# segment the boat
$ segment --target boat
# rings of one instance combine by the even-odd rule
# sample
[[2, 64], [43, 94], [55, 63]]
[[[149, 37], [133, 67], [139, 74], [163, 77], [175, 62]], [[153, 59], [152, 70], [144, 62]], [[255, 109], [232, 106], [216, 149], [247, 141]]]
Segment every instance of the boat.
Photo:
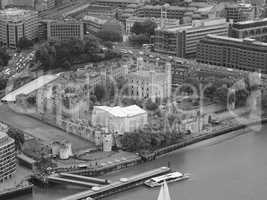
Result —
[[158, 198], [156, 199], [159, 200], [171, 200], [169, 192], [168, 185], [167, 185], [166, 181], [164, 181], [161, 187]]
[[185, 174], [175, 171], [177, 172], [174, 172], [167, 174], [151, 178], [151, 179], [145, 181], [144, 184], [147, 186], [151, 187], [155, 187], [160, 186], [164, 184], [164, 182], [166, 182], [168, 183], [181, 181], [189, 178], [190, 177], [189, 174]]

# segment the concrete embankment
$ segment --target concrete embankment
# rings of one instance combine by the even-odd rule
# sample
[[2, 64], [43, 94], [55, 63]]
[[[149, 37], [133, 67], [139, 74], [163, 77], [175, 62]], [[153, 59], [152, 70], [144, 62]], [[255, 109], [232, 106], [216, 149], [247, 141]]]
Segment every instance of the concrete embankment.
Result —
[[235, 131], [243, 129], [260, 123], [265, 123], [267, 122], [267, 118], [265, 119], [251, 122], [245, 125], [245, 124], [238, 125], [224, 129], [219, 131], [215, 131], [211, 133], [203, 134], [186, 140], [160, 149], [154, 151], [154, 152], [144, 155], [140, 155], [140, 157], [135, 159], [117, 163], [107, 166], [95, 168], [73, 170], [67, 169], [58, 169], [55, 171], [60, 172], [66, 172], [80, 175], [91, 176], [100, 176], [109, 173], [113, 172], [133, 166], [135, 166], [144, 162], [155, 159], [160, 156], [163, 156], [171, 152], [195, 143], [212, 138]]
[[253, 121], [245, 125], [245, 124], [238, 125], [221, 130], [210, 133], [200, 135], [189, 139], [185, 141], [162, 148], [159, 149], [154, 151], [154, 152], [144, 155], [142, 155], [143, 159], [148, 160], [156, 159], [157, 156], [161, 156], [165, 154], [169, 153], [176, 150], [198, 142], [212, 138], [218, 136], [242, 129], [259, 124], [260, 123], [267, 123], [267, 118], [265, 119], [260, 120], [256, 121]]
[[12, 188], [8, 189], [1, 192], [0, 193], [0, 199], [6, 199], [15, 197], [21, 195], [25, 194], [32, 193], [33, 185], [34, 184], [29, 184], [25, 185], [19, 186]]

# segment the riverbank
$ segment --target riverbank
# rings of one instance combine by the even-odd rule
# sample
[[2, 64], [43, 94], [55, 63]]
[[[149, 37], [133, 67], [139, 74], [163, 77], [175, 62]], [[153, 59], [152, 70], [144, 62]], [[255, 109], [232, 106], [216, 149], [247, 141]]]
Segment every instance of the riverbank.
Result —
[[27, 181], [23, 182], [25, 183], [6, 189], [2, 191], [0, 191], [0, 199], [6, 199], [4, 200], [11, 198], [21, 195], [32, 193], [33, 188], [33, 184], [32, 184]]
[[[139, 158], [137, 158], [130, 160], [122, 162], [114, 163], [108, 166], [99, 166], [94, 168], [86, 169], [56, 169], [55, 172], [66, 172], [71, 173], [88, 176], [102, 176], [108, 174], [113, 173], [120, 170], [135, 166], [140, 165], [146, 162], [154, 160], [167, 154], [175, 151], [181, 148], [206, 140], [225, 134], [239, 130], [245, 129], [251, 126], [261, 123], [265, 123], [267, 122], [267, 118], [265, 119], [254, 121], [252, 121], [245, 125], [241, 124], [232, 126], [232, 127], [227, 128], [209, 133], [199, 135], [191, 138], [187, 138], [186, 141], [183, 141], [176, 144], [172, 145], [156, 150], [154, 152], [144, 155], [146, 154], [140, 155], [139, 153]], [[37, 178], [43, 182], [43, 183], [47, 183], [45, 177], [39, 177]]]

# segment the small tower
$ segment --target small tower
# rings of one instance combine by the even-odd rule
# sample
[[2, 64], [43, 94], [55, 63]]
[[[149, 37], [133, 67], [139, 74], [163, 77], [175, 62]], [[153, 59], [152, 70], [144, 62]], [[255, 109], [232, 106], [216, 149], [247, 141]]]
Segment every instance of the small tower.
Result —
[[167, 62], [165, 68], [165, 72], [167, 75], [168, 76], [167, 81], [167, 96], [170, 97], [171, 95], [172, 80], [172, 75], [171, 70], [172, 66], [170, 62]]
[[166, 20], [167, 20], [167, 10], [169, 6], [169, 4], [166, 4], [162, 6], [161, 9], [161, 14], [160, 23], [160, 27], [161, 29], [164, 28]]
[[144, 67], [144, 61], [143, 57], [138, 57], [137, 60], [137, 71], [143, 71]]

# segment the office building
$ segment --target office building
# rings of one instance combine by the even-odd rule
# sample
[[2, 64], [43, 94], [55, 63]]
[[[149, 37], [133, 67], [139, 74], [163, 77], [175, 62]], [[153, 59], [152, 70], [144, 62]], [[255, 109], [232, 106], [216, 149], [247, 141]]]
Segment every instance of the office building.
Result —
[[227, 22], [234, 21], [232, 22], [237, 22], [250, 20], [254, 19], [255, 15], [255, 11], [253, 6], [250, 4], [239, 3], [237, 4], [231, 4], [226, 6], [225, 9], [226, 18]]
[[99, 16], [104, 16], [115, 17], [117, 12], [117, 9], [113, 7], [109, 6], [99, 5], [93, 4], [89, 6], [88, 6], [86, 10], [85, 9], [85, 13], [86, 15]]
[[260, 42], [253, 39], [248, 38], [242, 39], [231, 38], [229, 37], [212, 35], [208, 35], [200, 41], [198, 48], [197, 59], [198, 62], [215, 65], [242, 70], [253, 71], [260, 71], [267, 74], [267, 43]]
[[122, 7], [123, 8], [131, 4], [142, 4], [146, 1], [144, 0], [97, 0], [93, 3], [106, 6], [118, 7]]
[[38, 11], [42, 11], [51, 9], [55, 7], [56, 5], [56, 0], [35, 0], [35, 4], [34, 8]]
[[47, 27], [48, 28], [43, 27], [43, 31], [47, 31], [47, 39], [50, 40], [61, 41], [73, 39], [78, 39], [83, 40], [84, 38], [84, 26], [82, 22], [80, 21], [75, 20], [71, 19], [66, 19], [62, 20], [45, 20], [42, 22], [46, 23]]
[[15, 143], [13, 139], [9, 137], [6, 133], [2, 132], [0, 132], [0, 174], [0, 184], [6, 180], [10, 178], [15, 175], [16, 171], [16, 158], [15, 153], [16, 155], [15, 147]]
[[9, 6], [13, 6], [23, 8], [34, 9], [38, 11], [42, 11], [50, 9], [55, 7], [56, 3], [56, 0], [4, 0], [3, 3], [2, 8], [8, 7]]
[[203, 38], [208, 34], [214, 34], [218, 35], [227, 36], [228, 32], [228, 24], [224, 18], [218, 18], [220, 19], [198, 20], [194, 21], [191, 25], [187, 25], [179, 26], [172, 28], [162, 28], [156, 29], [155, 33], [154, 44], [154, 50], [160, 53], [164, 53], [181, 57], [194, 57], [196, 53], [198, 41]]
[[1, 10], [0, 13], [0, 43], [2, 46], [6, 46], [12, 48], [16, 48], [17, 44], [20, 39], [20, 38], [25, 37], [28, 39], [33, 40], [38, 37], [38, 15], [37, 11], [19, 9], [13, 8], [8, 8], [10, 9]]
[[1, 0], [2, 7], [0, 8], [5, 9], [7, 7], [15, 6], [19, 7], [30, 8], [34, 8], [35, 4], [35, 0]]
[[188, 7], [170, 6], [166, 6], [154, 5], [156, 6], [150, 5], [146, 5], [137, 9], [136, 14], [136, 16], [141, 17], [153, 17], [158, 18], [162, 17], [162, 13], [165, 13], [166, 17], [169, 18], [174, 19], [178, 19], [182, 21], [184, 17], [189, 18], [187, 17], [191, 17], [190, 19], [192, 20], [192, 16], [195, 10], [196, 12], [197, 8], [193, 7]]
[[166, 19], [158, 18], [154, 18], [138, 17], [134, 16], [127, 19], [126, 20], [126, 34], [130, 34], [132, 26], [137, 22], [143, 22], [147, 20], [150, 20], [156, 23], [158, 26], [159, 27], [165, 28], [170, 27], [179, 26], [180, 22], [179, 19]]
[[117, 20], [113, 18], [102, 16], [101, 17], [85, 15], [82, 20], [84, 24], [86, 34], [90, 33], [94, 34], [100, 31], [101, 30], [106, 30], [118, 32], [122, 33], [124, 29], [122, 23]]
[[109, 17], [115, 18], [118, 11], [118, 8], [115, 8], [110, 6], [106, 6], [94, 4], [89, 4], [85, 6], [84, 5], [83, 9], [78, 10], [74, 12], [72, 11], [66, 13], [65, 16], [69, 16], [78, 20], [80, 20], [85, 16], [87, 15], [92, 16]]
[[108, 133], [109, 132], [117, 134], [123, 134], [126, 132], [132, 132], [139, 129], [140, 128], [144, 127], [147, 123], [147, 112], [141, 108], [136, 105], [132, 105], [132, 106], [125, 107], [115, 106], [117, 107], [99, 106], [94, 106], [94, 108], [92, 114], [92, 125], [95, 126], [100, 126], [108, 129]]
[[229, 37], [238, 38], [245, 38], [250, 37], [248, 38], [253, 38], [260, 41], [266, 41], [267, 37], [267, 18], [263, 18], [265, 19], [254, 20], [239, 22], [234, 23], [230, 23], [229, 28]]
[[124, 23], [126, 22], [126, 18], [127, 20], [130, 16], [131, 17], [135, 16], [135, 14], [137, 10], [141, 5], [135, 4], [131, 4], [126, 7], [122, 9], [119, 9], [117, 13], [117, 19]]

